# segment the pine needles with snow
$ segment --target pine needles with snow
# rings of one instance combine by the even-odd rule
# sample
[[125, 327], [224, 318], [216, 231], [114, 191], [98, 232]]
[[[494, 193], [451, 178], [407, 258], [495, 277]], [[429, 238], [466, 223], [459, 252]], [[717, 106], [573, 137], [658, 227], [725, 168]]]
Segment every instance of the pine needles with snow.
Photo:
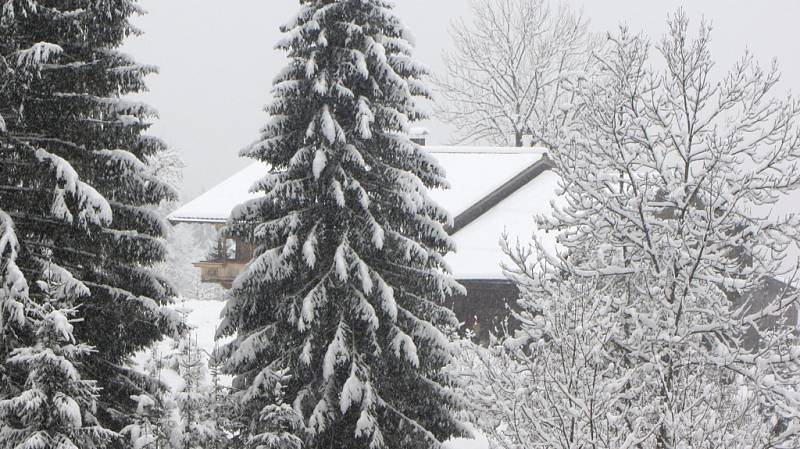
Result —
[[[432, 448], [463, 429], [452, 413], [459, 403], [444, 387], [450, 381], [440, 370], [452, 357], [445, 329], [458, 325], [452, 312], [443, 306], [445, 298], [463, 290], [450, 276], [442, 256], [454, 246], [444, 227], [450, 216], [429, 198], [427, 189], [446, 185], [445, 175], [434, 159], [406, 137], [411, 122], [424, 118], [424, 100], [430, 95], [422, 80], [426, 70], [411, 57], [410, 36], [393, 12], [391, 3], [380, 0], [303, 1], [298, 15], [284, 27], [286, 36], [277, 46], [289, 53], [290, 62], [275, 79], [269, 120], [259, 141], [245, 151], [245, 155], [266, 162], [273, 170], [252, 188], [264, 196], [236, 208], [228, 229], [229, 234], [257, 245], [256, 257], [234, 284], [218, 334], [237, 337], [220, 351], [226, 372], [236, 375], [250, 435], [248, 447], [293, 448], [302, 440], [306, 447]], [[276, 427], [269, 416], [279, 416], [284, 424]]]

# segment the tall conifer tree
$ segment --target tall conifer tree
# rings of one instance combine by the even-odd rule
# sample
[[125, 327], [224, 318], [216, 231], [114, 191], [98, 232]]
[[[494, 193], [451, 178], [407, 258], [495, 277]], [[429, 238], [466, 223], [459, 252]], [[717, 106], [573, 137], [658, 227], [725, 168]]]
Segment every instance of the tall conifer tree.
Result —
[[[165, 250], [160, 240], [166, 226], [149, 207], [175, 195], [171, 188], [148, 174], [142, 160], [164, 149], [164, 143], [144, 134], [156, 112], [145, 104], [126, 100], [121, 97], [145, 90], [144, 77], [156, 70], [151, 66], [141, 65], [117, 50], [125, 38], [138, 32], [129, 22], [130, 16], [141, 12], [135, 0], [7, 0], [0, 10], [0, 205], [0, 232], [10, 238], [0, 243], [2, 286], [0, 298], [8, 308], [4, 310], [4, 332], [13, 323], [6, 318], [19, 317], [21, 300], [4, 300], [26, 295], [27, 300], [42, 302], [45, 296], [33, 287], [48, 264], [65, 269], [91, 292], [79, 310], [84, 321], [74, 324], [75, 341], [96, 348], [79, 366], [82, 376], [99, 381], [98, 419], [111, 429], [120, 429], [136, 405], [129, 398], [143, 386], [152, 388], [156, 385], [124, 368], [131, 354], [179, 328], [179, 318], [164, 307], [172, 293], [169, 284], [147, 268], [164, 258]], [[22, 328], [3, 333], [3, 359], [16, 344], [11, 339], [33, 339], [32, 330]], [[9, 371], [4, 386], [8, 395], [23, 384], [24, 377]]]
[[[267, 110], [270, 116], [260, 139], [243, 154], [270, 164], [271, 172], [253, 188], [265, 195], [236, 209], [228, 233], [257, 244], [256, 258], [236, 281], [218, 334], [238, 337], [222, 351], [227, 372], [236, 375], [248, 421], [251, 447], [294, 448], [301, 437], [307, 448], [433, 448], [461, 429], [452, 413], [458, 402], [445, 391], [446, 379], [439, 369], [450, 360], [449, 340], [439, 328], [457, 324], [451, 311], [442, 306], [446, 297], [462, 289], [449, 274], [442, 256], [454, 246], [444, 227], [449, 215], [429, 198], [427, 189], [446, 186], [445, 174], [433, 158], [407, 138], [409, 123], [426, 117], [419, 103], [430, 96], [422, 81], [426, 69], [412, 59], [409, 34], [392, 11], [393, 3], [383, 0], [305, 0], [296, 18], [282, 29], [288, 34], [277, 46], [289, 53], [290, 62], [274, 81], [273, 100]], [[284, 399], [300, 420], [298, 425], [280, 405]], [[278, 423], [273, 419], [278, 408], [282, 417]]]

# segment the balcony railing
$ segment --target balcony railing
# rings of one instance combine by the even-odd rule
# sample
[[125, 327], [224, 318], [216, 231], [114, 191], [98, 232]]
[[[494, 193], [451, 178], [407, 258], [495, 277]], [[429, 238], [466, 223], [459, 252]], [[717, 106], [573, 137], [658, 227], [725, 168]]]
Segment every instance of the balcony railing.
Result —
[[227, 288], [231, 288], [233, 280], [244, 270], [247, 262], [232, 260], [221, 260], [217, 261], [203, 261], [192, 264], [201, 269], [201, 281], [204, 283], [215, 283]]

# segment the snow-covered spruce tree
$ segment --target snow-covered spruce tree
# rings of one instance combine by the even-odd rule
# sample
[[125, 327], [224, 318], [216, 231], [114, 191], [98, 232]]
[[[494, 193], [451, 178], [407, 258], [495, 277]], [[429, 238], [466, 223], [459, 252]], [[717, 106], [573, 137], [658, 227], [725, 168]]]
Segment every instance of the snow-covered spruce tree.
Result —
[[214, 242], [206, 255], [206, 260], [212, 260], [221, 261], [234, 259], [236, 254], [236, 250], [234, 243], [223, 234], [218, 234], [214, 240]]
[[92, 352], [92, 347], [74, 342], [73, 327], [79, 306], [78, 302], [89, 295], [88, 289], [81, 283], [75, 280], [67, 271], [50, 265], [43, 274], [43, 280], [36, 283], [42, 297], [35, 310], [29, 310], [28, 318], [34, 331], [33, 345], [14, 349], [5, 363], [27, 374], [22, 390], [15, 395], [0, 401], [0, 447], [23, 449], [88, 449], [105, 447], [119, 435], [98, 425], [94, 415], [98, 390], [96, 382], [82, 378], [76, 366]]
[[163, 389], [151, 395], [144, 393], [130, 397], [137, 405], [135, 415], [120, 432], [129, 439], [129, 443], [135, 447], [144, 447], [152, 449], [173, 448], [180, 448], [182, 436], [180, 425], [181, 420], [178, 405], [173, 397], [176, 388], [181, 387], [181, 379], [178, 370], [178, 360], [180, 355], [177, 350], [178, 346], [177, 342], [169, 341], [174, 345], [172, 349], [164, 352], [161, 344], [156, 344], [151, 348], [149, 357], [145, 362], [143, 367], [146, 375], [163, 385]]
[[173, 190], [148, 174], [141, 160], [164, 149], [163, 143], [143, 134], [155, 112], [146, 105], [120, 98], [125, 95], [145, 90], [144, 77], [155, 68], [138, 64], [116, 50], [126, 37], [137, 32], [129, 23], [130, 16], [141, 11], [133, 0], [81, 0], [68, 2], [49, 0], [9, 0], [0, 9], [0, 53], [1, 57], [0, 110], [5, 129], [0, 136], [0, 207], [13, 221], [19, 248], [16, 263], [30, 284], [39, 278], [44, 263], [52, 263], [69, 271], [91, 291], [81, 311], [84, 321], [75, 324], [74, 335], [77, 341], [96, 348], [77, 369], [99, 383], [98, 420], [117, 431], [135, 406], [128, 397], [142, 387], [155, 388], [123, 367], [130, 355], [178, 328], [175, 314], [162, 307], [172, 293], [168, 283], [147, 268], [164, 258], [164, 248], [159, 239], [166, 227], [150, 207], [173, 195]]
[[513, 251], [518, 266], [512, 272], [523, 291], [522, 331], [504, 346], [524, 369], [517, 383], [495, 376], [483, 380], [506, 416], [508, 446], [534, 443], [557, 448], [591, 447], [728, 448], [798, 447], [800, 443], [799, 347], [792, 317], [797, 317], [798, 287], [786, 249], [798, 243], [799, 217], [772, 208], [782, 198], [800, 188], [800, 101], [794, 97], [775, 98], [771, 92], [779, 78], [775, 67], [763, 71], [747, 54], [718, 82], [713, 81], [713, 62], [709, 50], [710, 31], [705, 25], [691, 37], [685, 13], [679, 12], [669, 22], [669, 32], [657, 47], [661, 70], [649, 68], [649, 48], [642, 38], [623, 30], [611, 38], [611, 54], [602, 60], [604, 74], [582, 97], [583, 117], [573, 135], [554, 151], [553, 161], [563, 180], [564, 197], [551, 219], [541, 218], [540, 227], [558, 233], [562, 251], [554, 255], [539, 245], [537, 252]]
[[209, 449], [222, 446], [226, 439], [223, 431], [218, 424], [217, 408], [214, 402], [218, 395], [217, 387], [209, 382], [208, 373], [207, 357], [191, 337], [187, 336], [179, 341], [175, 368], [183, 381], [181, 387], [171, 395], [176, 405], [180, 421], [178, 425], [180, 438], [172, 444], [177, 449]]
[[287, 370], [285, 369], [263, 380], [261, 387], [270, 392], [271, 402], [261, 409], [257, 418], [258, 422], [255, 426], [255, 430], [244, 436], [247, 446], [259, 449], [300, 449], [304, 447], [302, 438], [297, 435], [302, 433], [303, 423], [302, 418], [290, 405], [285, 403], [284, 384], [291, 379], [287, 374]]
[[449, 214], [429, 199], [426, 189], [446, 185], [442, 168], [405, 136], [410, 122], [425, 117], [419, 102], [430, 95], [420, 79], [426, 71], [412, 59], [408, 34], [392, 11], [393, 3], [383, 0], [302, 1], [298, 16], [283, 29], [289, 34], [277, 47], [289, 52], [291, 61], [275, 80], [269, 120], [259, 141], [243, 153], [272, 165], [272, 171], [253, 188], [265, 195], [235, 209], [228, 232], [257, 245], [256, 257], [234, 284], [218, 335], [237, 335], [234, 341], [222, 349], [226, 372], [236, 375], [251, 435], [251, 447], [294, 447], [292, 440], [271, 444], [275, 429], [259, 419], [279, 403], [273, 387], [284, 369], [290, 380], [282, 384], [286, 402], [302, 419], [303, 427], [294, 433], [310, 448], [433, 448], [462, 429], [452, 413], [458, 402], [443, 388], [449, 381], [440, 370], [451, 358], [448, 338], [437, 327], [457, 324], [453, 314], [441, 305], [446, 296], [463, 289], [448, 274], [442, 255], [454, 247], [443, 226]]
[[[212, 355], [208, 359], [208, 365], [210, 380], [210, 407], [209, 414], [213, 418], [217, 432], [216, 438], [206, 445], [206, 449], [219, 449], [241, 447], [241, 437], [246, 427], [240, 418], [242, 407], [236, 395], [232, 394], [232, 388], [222, 381], [222, 362]], [[215, 344], [214, 353], [218, 352], [219, 346]]]
[[167, 415], [154, 398], [148, 395], [144, 394], [130, 396], [136, 405], [135, 413], [128, 424], [119, 432], [128, 439], [128, 445], [123, 447], [130, 447], [133, 449], [163, 449], [171, 447], [170, 443], [171, 439], [170, 429], [174, 428], [168, 425]]
[[[17, 264], [19, 244], [14, 227], [14, 223], [10, 216], [0, 207], [0, 360], [5, 360], [8, 355], [16, 346], [18, 338], [18, 333], [27, 328], [26, 311], [29, 299], [29, 286], [27, 280]], [[5, 364], [0, 363], [0, 400], [12, 392], [12, 380]]]
[[[29, 331], [29, 323], [26, 319], [26, 312], [29, 305], [29, 282], [18, 263], [20, 246], [13, 218], [6, 211], [2, 202], [0, 202], [0, 362], [4, 362], [12, 350], [19, 345], [20, 334], [24, 331]], [[17, 61], [12, 54], [7, 59], [4, 52], [0, 52], [0, 95], [17, 87], [15, 74], [29, 65], [26, 57]], [[0, 399], [7, 397], [17, 391], [21, 377], [12, 375], [13, 368], [0, 363]], [[8, 128], [4, 116], [10, 111], [3, 98], [0, 102], [0, 139], [0, 150], [7, 151]], [[16, 52], [21, 56], [34, 49], [28, 48]], [[14, 186], [0, 184], [0, 191], [13, 188]], [[0, 22], [0, 30], [4, 30], [3, 22]], [[2, 37], [10, 40], [9, 36]]]

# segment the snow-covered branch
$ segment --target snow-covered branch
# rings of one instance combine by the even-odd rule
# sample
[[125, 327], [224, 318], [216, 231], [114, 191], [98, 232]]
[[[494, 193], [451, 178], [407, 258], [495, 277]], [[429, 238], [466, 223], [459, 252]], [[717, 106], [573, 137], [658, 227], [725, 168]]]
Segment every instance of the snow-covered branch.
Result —
[[573, 119], [576, 108], [575, 87], [595, 69], [591, 53], [599, 48], [587, 28], [587, 19], [571, 10], [565, 2], [559, 2], [554, 6], [548, 0], [476, 0], [472, 2], [473, 23], [456, 22], [451, 31], [456, 49], [445, 55], [446, 73], [436, 78], [440, 98], [439, 111], [443, 118], [459, 128], [458, 140], [466, 142], [484, 141], [496, 144], [522, 146], [524, 137], [529, 136], [549, 143]]
[[[795, 447], [800, 441], [800, 393], [796, 325], [800, 293], [788, 252], [797, 246], [796, 216], [778, 217], [767, 209], [800, 187], [796, 166], [800, 153], [800, 111], [797, 98], [775, 98], [772, 92], [778, 75], [773, 68], [762, 70], [751, 56], [744, 57], [719, 84], [713, 80], [709, 27], [702, 25], [693, 37], [685, 14], [680, 10], [669, 22], [669, 30], [652, 57], [647, 41], [624, 28], [609, 37], [608, 55], [597, 58], [601, 71], [579, 91], [583, 112], [555, 147], [552, 155], [564, 192], [551, 217], [538, 217], [540, 229], [558, 234], [557, 253], [537, 242], [535, 249], [505, 245], [513, 262], [506, 271], [522, 290], [518, 332], [499, 346], [467, 352], [466, 363], [474, 365], [475, 386], [465, 389], [492, 419], [477, 423], [503, 447], [527, 444], [554, 447]], [[650, 67], [653, 56], [660, 57], [659, 70]]]

